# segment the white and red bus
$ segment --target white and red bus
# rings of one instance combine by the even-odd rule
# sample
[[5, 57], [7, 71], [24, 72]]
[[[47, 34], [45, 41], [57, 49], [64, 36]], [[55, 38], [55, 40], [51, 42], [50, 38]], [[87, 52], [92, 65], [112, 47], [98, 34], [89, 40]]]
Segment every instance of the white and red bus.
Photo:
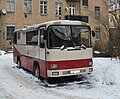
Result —
[[14, 62], [18, 64], [19, 67], [23, 67], [28, 70], [32, 72], [35, 76], [45, 78], [45, 79], [50, 78], [61, 77], [79, 75], [92, 73], [93, 69], [92, 65], [93, 63], [92, 59], [93, 55], [93, 50], [91, 44], [91, 33], [90, 26], [86, 23], [78, 21], [62, 20], [54, 20], [56, 21], [51, 21], [39, 24], [32, 25], [15, 31], [13, 35], [13, 48]]

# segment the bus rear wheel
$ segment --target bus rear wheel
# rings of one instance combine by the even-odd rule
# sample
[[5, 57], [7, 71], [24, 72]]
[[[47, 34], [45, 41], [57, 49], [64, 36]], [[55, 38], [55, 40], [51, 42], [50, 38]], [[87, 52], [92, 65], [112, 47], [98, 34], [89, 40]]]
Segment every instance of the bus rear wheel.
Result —
[[21, 67], [21, 63], [20, 59], [18, 59], [17, 63], [18, 65], [19, 70]]
[[39, 66], [38, 64], [34, 64], [33, 75], [38, 78], [40, 77], [40, 73]]

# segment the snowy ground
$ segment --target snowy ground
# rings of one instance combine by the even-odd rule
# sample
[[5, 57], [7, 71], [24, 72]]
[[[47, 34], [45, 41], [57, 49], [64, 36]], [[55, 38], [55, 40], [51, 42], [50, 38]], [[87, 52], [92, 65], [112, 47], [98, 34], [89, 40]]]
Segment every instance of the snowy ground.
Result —
[[94, 71], [91, 75], [87, 76], [87, 80], [91, 83], [90, 84], [89, 86], [85, 84], [76, 84], [74, 83], [70, 85], [52, 88], [48, 88], [41, 85], [42, 82], [30, 74], [25, 71], [21, 69], [16, 68], [16, 64], [13, 63], [12, 58], [13, 60], [12, 54], [3, 54], [1, 55], [0, 56], [0, 99], [49, 99], [47, 98], [52, 99], [120, 99], [120, 61], [113, 59], [114, 60], [110, 60], [110, 58], [95, 58], [93, 59], [94, 63], [93, 68], [94, 66]]

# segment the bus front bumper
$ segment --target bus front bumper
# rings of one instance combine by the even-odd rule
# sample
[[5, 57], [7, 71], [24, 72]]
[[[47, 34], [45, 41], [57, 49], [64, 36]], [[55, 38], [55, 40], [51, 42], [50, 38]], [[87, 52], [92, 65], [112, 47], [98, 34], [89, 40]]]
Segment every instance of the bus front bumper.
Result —
[[88, 67], [84, 68], [78, 68], [72, 69], [58, 70], [47, 70], [47, 77], [58, 77], [71, 76], [77, 75], [88, 74], [92, 72], [93, 70], [93, 68], [91, 67]]

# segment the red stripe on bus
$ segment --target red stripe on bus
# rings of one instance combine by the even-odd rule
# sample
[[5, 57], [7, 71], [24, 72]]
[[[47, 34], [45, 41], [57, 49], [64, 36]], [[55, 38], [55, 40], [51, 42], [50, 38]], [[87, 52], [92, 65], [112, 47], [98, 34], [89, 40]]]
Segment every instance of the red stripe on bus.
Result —
[[[47, 63], [47, 69], [50, 70], [58, 70], [63, 69], [61, 70], [66, 69], [71, 69], [78, 68], [91, 67], [91, 65], [89, 65], [89, 62], [92, 62], [92, 58], [90, 59], [86, 59], [74, 60], [70, 60], [64, 61], [66, 60], [62, 61], [49, 61], [45, 62]], [[58, 67], [54, 69], [52, 67], [51, 69], [51, 64], [57, 64]]]

